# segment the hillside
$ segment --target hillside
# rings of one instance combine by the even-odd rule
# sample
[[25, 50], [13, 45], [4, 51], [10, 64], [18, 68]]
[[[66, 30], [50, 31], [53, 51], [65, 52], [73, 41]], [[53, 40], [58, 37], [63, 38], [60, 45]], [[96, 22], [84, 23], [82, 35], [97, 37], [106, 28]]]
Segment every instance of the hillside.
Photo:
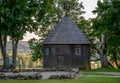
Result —
[[[30, 54], [30, 50], [29, 45], [27, 41], [20, 41], [18, 45], [18, 52], [24, 54]], [[12, 51], [12, 44], [9, 40], [7, 43], [7, 53], [11, 53]], [[1, 51], [0, 50], [0, 52], [1, 52]]]

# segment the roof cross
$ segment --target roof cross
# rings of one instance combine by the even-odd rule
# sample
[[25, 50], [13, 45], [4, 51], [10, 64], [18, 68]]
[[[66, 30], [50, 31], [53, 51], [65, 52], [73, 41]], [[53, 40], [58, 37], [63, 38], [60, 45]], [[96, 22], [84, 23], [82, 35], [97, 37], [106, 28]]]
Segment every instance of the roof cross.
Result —
[[70, 2], [69, 1], [65, 1], [64, 4], [64, 9], [67, 15], [68, 11], [69, 13], [70, 7]]

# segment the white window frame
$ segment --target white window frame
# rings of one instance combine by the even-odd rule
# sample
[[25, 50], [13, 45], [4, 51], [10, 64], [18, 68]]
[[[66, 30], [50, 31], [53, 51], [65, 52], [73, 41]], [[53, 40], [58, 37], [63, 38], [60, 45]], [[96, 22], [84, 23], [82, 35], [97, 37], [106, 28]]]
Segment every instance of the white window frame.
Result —
[[81, 48], [75, 48], [75, 55], [81, 55]]
[[45, 55], [49, 55], [49, 48], [45, 48]]

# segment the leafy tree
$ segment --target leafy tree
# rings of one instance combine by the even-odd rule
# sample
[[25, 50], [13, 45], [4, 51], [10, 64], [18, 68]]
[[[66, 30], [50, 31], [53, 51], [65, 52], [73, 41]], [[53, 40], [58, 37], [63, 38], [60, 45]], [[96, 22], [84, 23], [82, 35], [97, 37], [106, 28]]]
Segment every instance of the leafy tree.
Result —
[[[34, 1], [29, 0], [31, 1], [26, 0], [28, 1], [24, 0], [26, 1], [20, 0], [14, 1], [14, 4], [10, 4], [12, 5], [11, 8], [13, 11], [11, 13], [11, 18], [13, 18], [13, 20], [10, 19], [9, 22], [11, 27], [10, 28], [10, 32], [9, 36], [11, 37], [13, 53], [12, 51], [12, 64], [14, 69], [16, 65], [16, 62], [17, 48], [19, 40], [20, 40], [24, 37], [23, 36], [26, 32], [27, 31], [32, 31], [38, 29], [33, 25], [37, 25], [36, 24], [32, 18], [35, 14], [36, 16], [36, 14], [38, 10], [38, 8], [37, 8], [39, 4], [36, 3], [38, 2], [34, 0]], [[13, 28], [14, 26], [14, 30]]]
[[38, 42], [37, 39], [33, 38], [34, 39], [29, 40], [29, 42], [28, 42], [31, 50], [33, 50], [31, 52], [33, 62], [34, 61], [36, 61], [42, 58], [43, 53], [42, 52], [42, 46], [41, 42]]
[[16, 64], [17, 47], [18, 45], [19, 39], [20, 41], [23, 37], [23, 36], [27, 31], [32, 32], [36, 30], [37, 30], [38, 26], [37, 28], [38, 25], [36, 21], [36, 17], [39, 15], [44, 15], [44, 11], [42, 11], [44, 6], [43, 5], [47, 4], [42, 1], [44, 0], [1, 0], [0, 3], [0, 28], [1, 26], [0, 31], [0, 46], [4, 62], [3, 64], [3, 68], [6, 68], [7, 66], [6, 62], [7, 62], [6, 60], [7, 56], [6, 52], [7, 36], [10, 36], [12, 43], [12, 52], [13, 50], [12, 54], [12, 58], [13, 68], [15, 68]]
[[[95, 33], [94, 33], [97, 37], [99, 40], [100, 44], [99, 47], [100, 45], [99, 49], [96, 50], [98, 50], [101, 57], [102, 66], [104, 67], [108, 66], [108, 62], [107, 57], [108, 53], [109, 55], [111, 54], [112, 56], [114, 52], [119, 55], [118, 52], [118, 51], [120, 44], [116, 42], [120, 41], [119, 38], [120, 40], [119, 36], [120, 37], [119, 33], [120, 29], [119, 25], [120, 23], [120, 10], [119, 12], [120, 5], [119, 7], [120, 1], [118, 0], [105, 0], [101, 1], [98, 1], [97, 5], [99, 6], [97, 7], [96, 8], [93, 12], [93, 13], [97, 14], [97, 16], [93, 21], [93, 27], [95, 31]], [[113, 38], [117, 41], [112, 41], [111, 43], [111, 39], [113, 39]], [[116, 48], [118, 50], [116, 50], [112, 48]], [[115, 44], [112, 44], [113, 43]], [[115, 45], [116, 44], [118, 45]], [[110, 52], [111, 51], [113, 52]]]
[[120, 64], [118, 62], [120, 59], [120, 42], [119, 44], [120, 40], [120, 36], [118, 35], [113, 35], [109, 38], [108, 43], [108, 54], [111, 58], [110, 61], [115, 62], [116, 66], [119, 68], [120, 68]]

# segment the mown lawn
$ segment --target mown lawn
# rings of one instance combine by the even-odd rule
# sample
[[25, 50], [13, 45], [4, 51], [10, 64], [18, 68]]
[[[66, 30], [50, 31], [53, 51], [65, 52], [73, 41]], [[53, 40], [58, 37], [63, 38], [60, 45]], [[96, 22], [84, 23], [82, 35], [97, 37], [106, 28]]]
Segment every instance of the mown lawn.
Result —
[[119, 83], [120, 82], [120, 78], [116, 78], [104, 77], [90, 77], [84, 76], [78, 79], [70, 80], [0, 80], [0, 83]]
[[85, 70], [81, 70], [84, 72], [120, 72], [120, 69], [108, 68], [97, 68], [99, 69], [95, 69]]

